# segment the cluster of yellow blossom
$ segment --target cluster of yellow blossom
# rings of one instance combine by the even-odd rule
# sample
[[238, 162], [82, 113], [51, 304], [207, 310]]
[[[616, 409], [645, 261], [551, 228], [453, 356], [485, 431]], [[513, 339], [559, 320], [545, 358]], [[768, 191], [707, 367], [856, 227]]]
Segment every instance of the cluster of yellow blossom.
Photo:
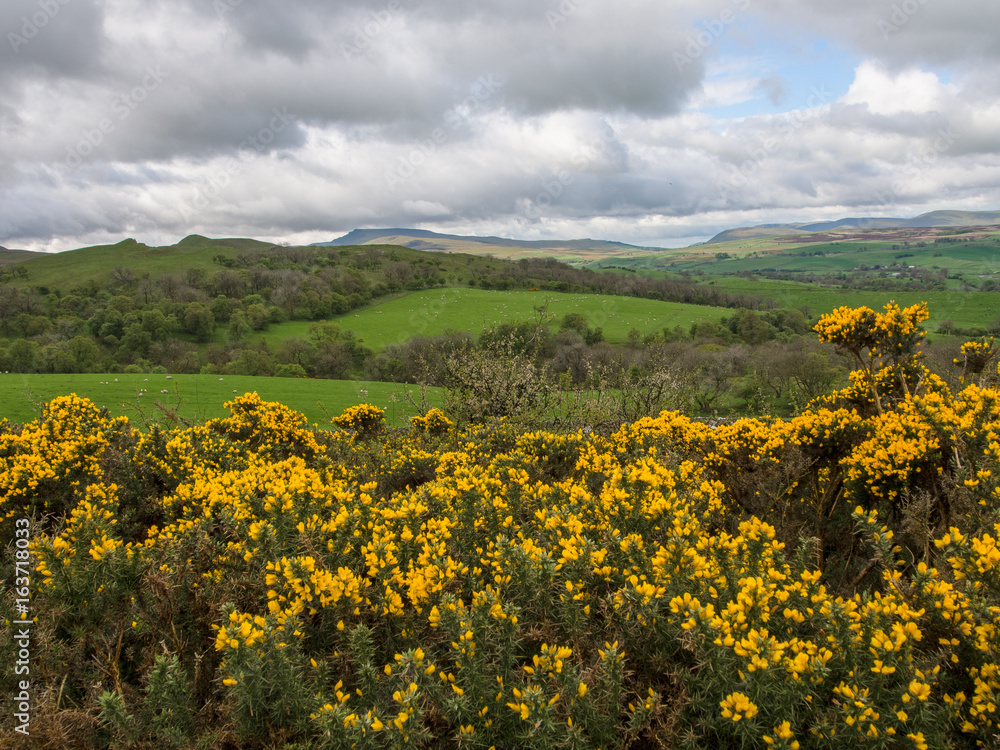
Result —
[[28, 508], [44, 512], [65, 512], [71, 509], [72, 497], [89, 483], [102, 480], [105, 455], [109, 448], [122, 439], [123, 433], [129, 432], [126, 418], [111, 419], [91, 402], [73, 395], [55, 398], [45, 406], [41, 418], [16, 431], [9, 429], [0, 431], [0, 455], [3, 461], [0, 473], [0, 515], [7, 518]]
[[852, 353], [860, 353], [864, 348], [877, 355], [902, 356], [910, 353], [915, 343], [924, 336], [918, 324], [928, 319], [929, 314], [926, 303], [920, 303], [904, 309], [892, 302], [884, 306], [885, 313], [877, 313], [866, 307], [855, 308], [841, 307], [822, 317], [814, 329], [821, 340], [835, 344]]
[[997, 352], [993, 337], [977, 341], [969, 341], [963, 344], [960, 350], [963, 359], [953, 359], [954, 364], [963, 368], [960, 378], [963, 383], [975, 376], [982, 376], [986, 368]]
[[454, 422], [447, 417], [439, 408], [431, 408], [425, 415], [411, 417], [410, 421], [414, 428], [433, 434], [442, 434], [446, 432], [454, 426]]
[[208, 422], [207, 427], [216, 432], [224, 434], [228, 439], [258, 454], [284, 457], [290, 455], [308, 458], [317, 454], [320, 450], [314, 433], [303, 415], [281, 404], [262, 401], [257, 393], [248, 393], [225, 404], [231, 413], [230, 417]]
[[384, 421], [384, 411], [379, 408], [369, 404], [361, 404], [347, 409], [340, 415], [332, 419], [332, 423], [343, 429], [363, 435], [373, 434], [379, 430]]

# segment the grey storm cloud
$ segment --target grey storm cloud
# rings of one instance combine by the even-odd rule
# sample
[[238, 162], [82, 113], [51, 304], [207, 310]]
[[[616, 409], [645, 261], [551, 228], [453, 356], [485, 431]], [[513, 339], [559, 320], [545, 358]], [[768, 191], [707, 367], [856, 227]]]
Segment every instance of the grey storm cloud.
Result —
[[6, 0], [0, 6], [0, 70], [0, 90], [6, 95], [22, 77], [29, 77], [82, 79], [102, 74], [101, 56], [107, 41], [103, 28], [104, 10], [97, 0]]
[[957, 2], [945, 2], [941, 0], [896, 0], [874, 3], [869, 0], [754, 0], [754, 9], [775, 20], [833, 38], [893, 67], [903, 68], [917, 64], [976, 68], [989, 61], [1000, 62], [1000, 36], [995, 32], [1000, 26], [1000, 5], [992, 0], [961, 0]]
[[[1000, 146], [1000, 6], [993, 0], [899, 0], [874, 4], [866, 0], [625, 0], [294, 0], [6, 0], [0, 10], [0, 245], [58, 249], [134, 234], [172, 241], [192, 231], [316, 240], [359, 226], [433, 223], [437, 228], [521, 234], [617, 232], [615, 239], [639, 238], [645, 232], [692, 232], [757, 216], [761, 212], [877, 210], [889, 194], [905, 206], [934, 199], [934, 189], [972, 204], [996, 199]], [[745, 19], [792, 38], [819, 36], [861, 60], [850, 94], [796, 104], [787, 79], [778, 73], [734, 75], [729, 90], [790, 108], [782, 114], [712, 117], [691, 105], [711, 90], [723, 34], [746, 35]], [[942, 130], [955, 135], [944, 147], [937, 146]]]

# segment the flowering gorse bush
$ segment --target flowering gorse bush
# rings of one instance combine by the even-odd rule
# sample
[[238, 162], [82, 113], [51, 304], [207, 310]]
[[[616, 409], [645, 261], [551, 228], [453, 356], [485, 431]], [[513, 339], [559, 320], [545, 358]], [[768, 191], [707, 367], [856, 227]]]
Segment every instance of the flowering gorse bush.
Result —
[[994, 378], [990, 378], [987, 368], [995, 356], [997, 351], [993, 337], [977, 341], [969, 341], [963, 344], [960, 350], [963, 358], [954, 360], [954, 365], [962, 367], [960, 382], [978, 381], [978, 385], [984, 385], [987, 379], [994, 379], [997, 372], [993, 373]]
[[[249, 394], [230, 403], [231, 417], [188, 428], [141, 432], [74, 397], [53, 402], [41, 421], [0, 434], [0, 486], [6, 539], [18, 514], [31, 518], [35, 567], [33, 672], [40, 695], [32, 739], [78, 746], [611, 748], [615, 747], [872, 748], [997, 747], [1000, 685], [1000, 392], [971, 383], [955, 395], [932, 377], [912, 378], [919, 349], [890, 350], [883, 338], [914, 337], [915, 313], [891, 309], [883, 316], [837, 312], [848, 334], [824, 318], [819, 327], [847, 347], [866, 341], [890, 358], [868, 381], [815, 403], [792, 419], [746, 419], [713, 428], [672, 411], [626, 424], [609, 434], [526, 431], [497, 420], [456, 429], [440, 411], [416, 418], [410, 430], [381, 429], [381, 412], [367, 404], [344, 412], [334, 432], [310, 428], [298, 414]], [[14, 612], [7, 596], [0, 656], [12, 662]], [[46, 482], [32, 485], [31, 464]]]
[[[0, 474], [0, 513], [7, 518], [24, 511], [63, 514], [71, 509], [77, 495], [89, 482], [100, 480], [104, 476], [109, 451], [130, 434], [126, 418], [111, 419], [94, 404], [85, 399], [71, 395], [54, 399], [45, 406], [41, 418], [15, 432], [8, 423], [0, 437], [0, 458], [3, 468]], [[11, 538], [4, 536], [4, 544]]]
[[918, 385], [920, 378], [926, 371], [916, 363], [918, 347], [925, 335], [918, 325], [929, 317], [927, 304], [920, 303], [904, 309], [891, 302], [884, 307], [885, 313], [876, 313], [867, 307], [857, 308], [840, 307], [821, 318], [815, 329], [821, 341], [832, 343], [852, 357], [858, 367], [855, 373], [855, 388], [866, 389], [876, 410], [882, 412], [884, 399], [894, 391], [907, 395]]
[[423, 416], [417, 416], [411, 417], [410, 422], [415, 429], [421, 430], [433, 435], [440, 435], [446, 432], [454, 426], [454, 422], [447, 417], [439, 408], [432, 408]]
[[331, 420], [333, 424], [345, 430], [353, 432], [362, 437], [368, 437], [374, 435], [380, 431], [384, 422], [384, 410], [369, 404], [361, 404], [347, 409], [340, 415]]

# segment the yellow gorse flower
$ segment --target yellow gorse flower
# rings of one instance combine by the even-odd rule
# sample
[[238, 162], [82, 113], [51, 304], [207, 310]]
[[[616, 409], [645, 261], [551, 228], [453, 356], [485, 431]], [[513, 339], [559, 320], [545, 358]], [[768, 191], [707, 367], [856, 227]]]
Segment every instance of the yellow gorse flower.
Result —
[[722, 711], [722, 716], [735, 722], [751, 718], [757, 715], [758, 711], [758, 707], [744, 694], [739, 692], [734, 692], [727, 696], [720, 704]]

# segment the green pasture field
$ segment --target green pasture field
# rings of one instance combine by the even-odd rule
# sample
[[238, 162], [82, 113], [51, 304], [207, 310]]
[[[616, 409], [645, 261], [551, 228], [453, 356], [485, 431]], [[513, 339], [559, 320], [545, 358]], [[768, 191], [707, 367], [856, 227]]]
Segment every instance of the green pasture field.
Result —
[[[775, 270], [822, 274], [848, 272], [859, 266], [911, 265], [927, 269], [946, 268], [950, 273], [976, 276], [1000, 273], [1000, 235], [982, 237], [971, 242], [927, 242], [924, 247], [905, 246], [898, 240], [849, 240], [819, 243], [795, 242], [793, 238], [784, 238], [779, 242], [769, 238], [699, 246], [681, 257], [676, 253], [650, 253], [604, 259], [588, 264], [591, 269], [600, 270], [613, 266], [635, 269], [662, 269], [700, 271], [716, 274], [733, 274], [743, 271]], [[715, 252], [728, 252], [732, 257], [720, 260], [715, 258]]]
[[[914, 258], [894, 260], [893, 256], [900, 253], [885, 252], [880, 246], [859, 250], [856, 245], [852, 245], [853, 251], [846, 252], [839, 246], [828, 255], [800, 255], [794, 252], [754, 257], [746, 257], [723, 260], [697, 261], [676, 264], [675, 268], [686, 270], [701, 270], [712, 273], [737, 273], [743, 271], [775, 270], [808, 273], [825, 274], [851, 271], [856, 267], [862, 265], [890, 265], [897, 262], [906, 263]], [[820, 248], [802, 248], [807, 251]]]
[[591, 270], [622, 275], [633, 275], [648, 278], [666, 278], [669, 274], [665, 270], [674, 259], [665, 255], [646, 254], [598, 261], [589, 264], [584, 267]]
[[762, 254], [755, 257], [743, 255], [729, 259], [719, 260], [709, 257], [677, 262], [671, 267], [682, 270], [696, 270], [724, 274], [751, 271], [773, 270], [822, 274], [848, 272], [858, 267], [870, 266], [911, 265], [928, 269], [947, 268], [949, 272], [973, 275], [990, 275], [1000, 271], [1000, 246], [994, 243], [954, 244], [929, 245], [923, 248], [910, 247], [906, 248], [882, 241], [858, 242], [808, 244], [776, 253]]
[[952, 320], [956, 326], [963, 328], [984, 327], [1000, 315], [1000, 294], [991, 292], [965, 292], [951, 291], [929, 292], [845, 290], [816, 284], [725, 276], [713, 278], [719, 288], [735, 293], [750, 293], [768, 296], [776, 300], [782, 308], [795, 308], [805, 305], [810, 307], [814, 316], [825, 314], [840, 306], [857, 307], [866, 306], [878, 311], [891, 300], [904, 307], [923, 301], [928, 303], [930, 317], [925, 326], [932, 329], [945, 320]]
[[[350, 406], [369, 402], [386, 410], [386, 419], [389, 424], [398, 424], [417, 412], [405, 402], [405, 393], [410, 392], [419, 404], [420, 395], [416, 386], [378, 382], [183, 374], [168, 376], [161, 374], [117, 375], [95, 374], [0, 374], [0, 416], [16, 423], [24, 423], [37, 417], [43, 404], [56, 397], [75, 393], [109, 409], [114, 416], [124, 415], [140, 426], [148, 422], [168, 424], [176, 420], [191, 422], [228, 416], [224, 403], [247, 392], [257, 392], [263, 400], [279, 402], [305, 415], [309, 422], [324, 427], [329, 426], [329, 420]], [[427, 395], [431, 405], [440, 405], [441, 396], [438, 389], [430, 388]]]
[[[695, 322], [717, 320], [731, 313], [727, 309], [627, 297], [535, 291], [495, 291], [470, 288], [443, 288], [412, 293], [393, 299], [380, 302], [364, 309], [330, 319], [343, 329], [352, 331], [370, 348], [377, 351], [390, 344], [402, 343], [417, 335], [430, 336], [440, 334], [448, 330], [479, 332], [484, 328], [501, 323], [536, 319], [539, 313], [535, 309], [544, 306], [554, 328], [567, 313], [583, 313], [591, 328], [603, 328], [605, 341], [624, 342], [631, 328], [637, 328], [644, 334], [678, 326], [687, 329]], [[294, 336], [307, 337], [310, 322], [294, 321], [272, 326], [253, 338], [265, 341], [273, 348], [286, 338]]]

